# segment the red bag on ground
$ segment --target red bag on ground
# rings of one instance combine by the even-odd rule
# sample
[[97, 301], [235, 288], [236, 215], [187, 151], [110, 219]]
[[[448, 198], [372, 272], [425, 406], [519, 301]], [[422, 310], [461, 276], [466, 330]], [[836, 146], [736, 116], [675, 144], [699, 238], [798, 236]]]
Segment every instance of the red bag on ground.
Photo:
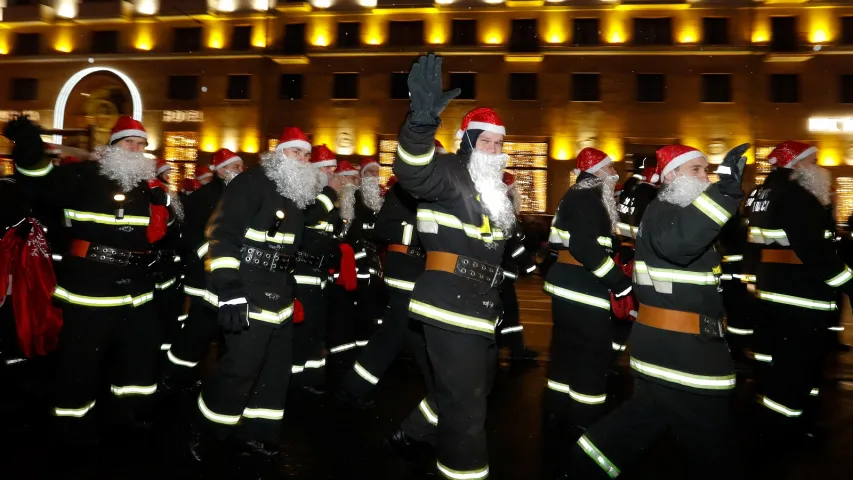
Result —
[[[633, 291], [625, 296], [617, 299], [611, 290], [610, 292], [612, 313], [615, 318], [622, 320], [635, 320], [637, 316], [637, 312], [639, 303]], [[631, 279], [633, 272], [633, 261], [626, 264], [622, 263], [620, 254], [618, 252], [613, 260], [617, 265], [621, 266], [622, 271]]]

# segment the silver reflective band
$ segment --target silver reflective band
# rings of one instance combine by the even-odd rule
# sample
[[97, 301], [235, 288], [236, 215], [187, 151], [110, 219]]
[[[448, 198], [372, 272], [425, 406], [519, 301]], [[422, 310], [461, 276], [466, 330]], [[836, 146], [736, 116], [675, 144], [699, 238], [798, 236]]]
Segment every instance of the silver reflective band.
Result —
[[503, 328], [500, 332], [502, 334], [512, 333], [521, 331], [523, 330], [523, 326], [520, 325], [516, 326]]
[[799, 417], [803, 414], [803, 410], [797, 410], [791, 409], [770, 399], [765, 396], [759, 396], [758, 398], [760, 403], [769, 409], [788, 417]]
[[610, 272], [615, 266], [615, 262], [611, 258], [607, 257], [603, 263], [599, 267], [592, 271], [592, 272], [596, 277], [601, 278]]
[[398, 144], [397, 154], [404, 163], [415, 166], [424, 166], [430, 163], [434, 156], [435, 148], [433, 147], [425, 153], [420, 155], [415, 155], [407, 152]]
[[209, 409], [206, 405], [201, 394], [200, 393], [197, 404], [200, 411], [204, 417], [213, 422], [228, 425], [236, 425], [240, 419], [240, 415], [228, 415], [218, 414]]
[[599, 465], [610, 478], [616, 478], [621, 472], [588, 438], [584, 433], [577, 443], [581, 448], [595, 463]]
[[567, 231], [561, 230], [556, 228], [555, 226], [550, 227], [549, 243], [560, 244], [568, 248], [570, 241], [571, 234]]
[[354, 259], [357, 260], [367, 257], [367, 255], [366, 251], [360, 251], [354, 255]]
[[200, 246], [196, 251], [198, 258], [203, 258], [207, 253], [209, 249], [209, 243], [206, 242]]
[[569, 300], [599, 308], [610, 310], [611, 306], [609, 299], [605, 299], [565, 289], [546, 282], [544, 285], [544, 292]]
[[511, 256], [512, 258], [516, 258], [525, 252], [525, 248], [522, 246], [521, 246], [516, 249], [516, 250], [512, 252]]
[[432, 410], [429, 405], [426, 399], [423, 399], [418, 406], [419, 409], [424, 416], [431, 425], [437, 426], [439, 420], [436, 414]]
[[727, 211], [721, 206], [714, 201], [706, 194], [704, 192], [691, 203], [705, 214], [709, 218], [720, 226], [724, 225], [731, 216], [731, 213]]
[[297, 284], [304, 285], [309, 285], [320, 286], [324, 283], [322, 279], [318, 277], [309, 276], [301, 275], [293, 275], [294, 278]]
[[261, 309], [259, 312], [250, 311], [248, 315], [249, 318], [269, 323], [278, 324], [282, 323], [291, 317], [294, 311], [294, 304], [291, 304], [278, 312]]
[[844, 331], [846, 327], [842, 326], [832, 326], [827, 328], [829, 329], [827, 330], [838, 332]]
[[413, 225], [403, 222], [404, 227], [403, 229], [402, 244], [407, 246], [411, 244], [412, 237], [414, 228]]
[[198, 362], [192, 362], [183, 360], [177, 357], [169, 350], [167, 353], [167, 357], [170, 362], [176, 365], [182, 366], [186, 367], [191, 368], [196, 366]]
[[736, 328], [731, 326], [727, 326], [727, 331], [732, 334], [737, 335], [750, 335], [754, 334], [754, 330], [752, 329], [744, 329]]
[[814, 388], [810, 391], [809, 395], [812, 396], [819, 396], [819, 388]]
[[488, 478], [489, 472], [489, 467], [487, 466], [477, 470], [463, 471], [450, 469], [439, 462], [437, 462], [437, 468], [445, 477], [456, 480], [475, 480]]
[[548, 388], [559, 392], [568, 394], [572, 399], [580, 403], [591, 405], [605, 404], [607, 394], [597, 395], [590, 395], [581, 393], [573, 390], [569, 385], [554, 381], [549, 379], [547, 383]]
[[517, 279], [517, 275], [513, 273], [506, 271], [504, 271], [503, 274], [504, 277], [510, 279]]
[[328, 212], [334, 209], [334, 207], [333, 203], [329, 197], [324, 194], [321, 194], [316, 197], [317, 201], [318, 200], [322, 203], [327, 212]]
[[158, 290], [163, 290], [167, 289], [176, 283], [177, 279], [174, 277], [160, 283], [155, 284], [155, 288]]
[[743, 255], [727, 255], [722, 257], [722, 261], [727, 263], [732, 262], [742, 261], [743, 259]]
[[388, 277], [385, 277], [384, 280], [386, 284], [390, 287], [395, 288], [402, 290], [409, 291], [413, 291], [415, 286], [415, 282], [411, 282], [392, 278]]
[[16, 170], [23, 175], [30, 177], [39, 177], [46, 176], [54, 167], [53, 162], [48, 162], [46, 166], [37, 169], [31, 170], [25, 169], [21, 167], [16, 164], [15, 167]]
[[248, 418], [255, 419], [278, 420], [283, 419], [284, 414], [284, 410], [263, 409], [259, 408], [250, 408], [246, 407], [243, 412], [243, 417]]
[[484, 319], [456, 313], [448, 310], [443, 309], [421, 302], [412, 299], [408, 307], [410, 311], [438, 321], [459, 327], [471, 329], [488, 333], [493, 333], [495, 328], [496, 320], [491, 321]]
[[357, 274], [357, 276], [358, 279], [369, 279], [371, 275], [370, 273], [362, 274], [361, 273]]
[[357, 347], [363, 347], [367, 345], [368, 344], [368, 340], [365, 340], [361, 341], [356, 341], [355, 343]]
[[135, 297], [128, 295], [120, 297], [93, 297], [80, 295], [72, 293], [60, 286], [57, 286], [53, 295], [70, 303], [86, 306], [97, 307], [110, 307], [128, 305], [139, 306], [152, 300], [154, 296], [153, 292], [145, 293]]
[[853, 278], [853, 272], [849, 267], [845, 265], [843, 271], [830, 279], [825, 281], [826, 284], [832, 287], [838, 287], [844, 284], [852, 278]]
[[773, 359], [772, 355], [765, 354], [761, 353], [757, 353], [753, 352], [751, 355], [752, 359], [759, 362], [766, 363], [772, 363]]
[[186, 320], [188, 318], [188, 314], [182, 314], [184, 315], [180, 315], [177, 317], [177, 321], [182, 322]]
[[736, 382], [736, 378], [735, 374], [716, 376], [697, 375], [666, 368], [641, 361], [632, 357], [630, 360], [630, 366], [635, 370], [640, 373], [674, 383], [700, 389], [719, 390], [734, 389]]
[[378, 383], [379, 379], [363, 367], [360, 363], [356, 361], [354, 365], [354, 369], [357, 374], [372, 385], [376, 385]]
[[86, 405], [80, 408], [74, 409], [55, 407], [53, 411], [55, 416], [66, 417], [71, 417], [80, 418], [86, 415], [89, 411], [93, 409], [97, 401], [93, 400], [93, 401]]
[[232, 257], [221, 257], [210, 260], [209, 266], [210, 271], [214, 271], [218, 269], [224, 268], [231, 269], [239, 269], [240, 264], [240, 260], [236, 258]]
[[147, 386], [121, 386], [111, 385], [111, 391], [114, 395], [118, 396], [131, 395], [149, 395], [154, 394], [157, 390], [157, 384]]
[[66, 220], [71, 220], [83, 222], [90, 222], [109, 225], [134, 226], [148, 226], [149, 222], [149, 217], [125, 215], [119, 219], [115, 218], [115, 215], [110, 215], [91, 212], [84, 212], [65, 208], [64, 213]]
[[249, 228], [245, 234], [245, 238], [259, 242], [265, 242], [281, 244], [293, 244], [295, 240], [295, 235], [291, 233], [286, 233], [276, 232], [274, 236], [270, 237], [266, 232], [263, 232]]
[[626, 349], [626, 345], [622, 345], [615, 342], [612, 342], [612, 349], [615, 351], [625, 351]]
[[537, 269], [536, 265], [532, 265], [526, 269], [526, 273], [531, 273]]
[[455, 229], [462, 230], [468, 237], [481, 240], [487, 243], [504, 239], [503, 231], [498, 230], [492, 231], [488, 223], [488, 217], [484, 217], [484, 223], [480, 226], [463, 223], [460, 219], [452, 215], [446, 213], [424, 209], [417, 209], [418, 231], [425, 233], [438, 233], [438, 226], [442, 226]]
[[600, 236], [598, 237], [597, 238], [597, 243], [602, 246], [608, 247], [612, 247], [612, 240], [610, 237]]
[[760, 299], [767, 301], [816, 310], [833, 311], [837, 309], [837, 304], [833, 301], [812, 300], [799, 297], [757, 290], [756, 293]]
[[55, 261], [62, 261], [63, 257], [62, 255], [58, 254], [52, 254], [52, 260]]
[[356, 344], [354, 343], [348, 343], [331, 348], [328, 352], [332, 354], [341, 352], [356, 348]]
[[160, 349], [162, 351], [167, 351], [171, 348], [171, 344], [161, 344]]

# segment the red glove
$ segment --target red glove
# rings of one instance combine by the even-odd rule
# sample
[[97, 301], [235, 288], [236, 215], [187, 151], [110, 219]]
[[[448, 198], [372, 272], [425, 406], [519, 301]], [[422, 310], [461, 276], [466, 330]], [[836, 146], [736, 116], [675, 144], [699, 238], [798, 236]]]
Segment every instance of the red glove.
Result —
[[301, 303], [298, 299], [294, 299], [294, 306], [293, 323], [296, 324], [304, 322], [304, 309]]
[[339, 247], [341, 251], [341, 260], [339, 272], [339, 276], [335, 283], [344, 287], [346, 291], [354, 291], [357, 287], [357, 272], [353, 249], [350, 245], [341, 243]]
[[158, 180], [152, 180], [147, 183], [152, 194], [150, 209], [150, 218], [146, 233], [149, 243], [154, 244], [165, 236], [168, 228], [169, 218], [170, 213], [162, 198], [168, 198], [165, 185]]

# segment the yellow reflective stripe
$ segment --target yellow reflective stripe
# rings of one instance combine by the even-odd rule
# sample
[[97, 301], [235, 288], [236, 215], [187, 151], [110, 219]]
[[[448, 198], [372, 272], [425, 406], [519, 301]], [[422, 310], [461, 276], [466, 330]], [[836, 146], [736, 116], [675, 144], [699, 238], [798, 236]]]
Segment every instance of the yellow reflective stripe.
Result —
[[278, 410], [271, 409], [251, 408], [246, 407], [242, 415], [242, 416], [246, 418], [258, 419], [275, 420], [282, 420], [284, 416], [284, 409]]
[[731, 216], [731, 214], [718, 204], [712, 200], [709, 196], [703, 193], [691, 203], [695, 206], [707, 216], [716, 223], [721, 226], [725, 224]]
[[204, 417], [213, 422], [226, 425], [236, 425], [240, 419], [240, 415], [226, 415], [215, 413], [206, 406], [201, 393], [198, 398], [197, 406]]
[[293, 244], [295, 241], [295, 235], [291, 233], [276, 232], [274, 236], [270, 237], [266, 232], [263, 232], [250, 228], [245, 232], [245, 238], [259, 242], [267, 242], [281, 244]]
[[758, 280], [757, 279], [756, 275], [748, 274], [744, 274], [741, 278], [742, 283], [754, 283]]
[[742, 261], [743, 259], [743, 255], [727, 255], [722, 257], [722, 262], [726, 263]]
[[90, 411], [95, 407], [96, 401], [94, 400], [88, 404], [80, 408], [75, 409], [55, 407], [53, 410], [53, 415], [61, 417], [73, 417], [80, 418], [86, 415]]
[[628, 237], [632, 237], [632, 230], [630, 225], [626, 223], [622, 222], [617, 222], [617, 231], [622, 235]]
[[262, 310], [259, 312], [254, 312], [250, 311], [248, 316], [248, 318], [270, 323], [281, 324], [292, 316], [294, 309], [294, 305], [290, 304], [289, 306], [277, 312]]
[[240, 265], [240, 260], [236, 258], [232, 257], [218, 257], [210, 260], [209, 267], [210, 271], [214, 271], [218, 269], [224, 269], [222, 268], [233, 269], [239, 269]]
[[679, 283], [687, 283], [701, 285], [712, 285], [716, 284], [716, 278], [712, 272], [693, 272], [684, 270], [664, 269], [649, 267], [646, 264], [645, 267], [653, 280], [660, 281], [665, 281]]
[[428, 403], [426, 398], [419, 403], [418, 407], [421, 412], [427, 421], [433, 426], [437, 426], [439, 420], [437, 415], [433, 411], [430, 407]]
[[523, 246], [519, 246], [518, 248], [511, 253], [511, 257], [514, 258], [516, 258], [521, 255], [525, 252], [525, 247]]
[[359, 252], [354, 254], [354, 258], [355, 260], [359, 260], [368, 256], [366, 251], [361, 251]]
[[568, 246], [570, 240], [571, 234], [567, 231], [558, 229], [551, 225], [549, 236], [549, 243], [560, 243], [564, 245], [564, 246]]
[[192, 362], [180, 359], [176, 356], [169, 350], [167, 353], [167, 357], [170, 362], [176, 365], [183, 366], [191, 368], [196, 366], [199, 362]]
[[109, 225], [119, 225], [144, 226], [148, 226], [150, 217], [126, 215], [121, 219], [117, 219], [114, 215], [110, 215], [91, 212], [84, 212], [65, 208], [64, 213], [65, 219], [83, 222], [91, 222]]
[[70, 303], [84, 306], [99, 307], [110, 307], [128, 305], [138, 306], [152, 300], [154, 296], [153, 292], [148, 292], [135, 297], [129, 295], [117, 297], [97, 297], [85, 296], [72, 293], [60, 286], [56, 286], [53, 296], [64, 300]]
[[389, 277], [385, 277], [384, 280], [386, 284], [390, 287], [399, 289], [407, 291], [413, 291], [415, 286], [415, 282], [411, 282], [398, 279], [391, 278]]
[[609, 299], [604, 299], [559, 287], [545, 281], [544, 287], [544, 291], [562, 298], [587, 305], [608, 310], [612, 309]]
[[437, 223], [439, 225], [464, 231], [468, 237], [474, 238], [488, 243], [494, 240], [504, 240], [503, 232], [499, 230], [495, 231], [491, 230], [488, 224], [488, 217], [483, 216], [483, 223], [480, 227], [473, 225], [464, 223], [458, 218], [452, 215], [441, 212], [423, 209], [418, 209], [417, 214], [417, 218], [419, 222], [425, 221]]
[[727, 326], [727, 331], [732, 334], [737, 335], [752, 335], [755, 331], [751, 329], [740, 329], [735, 327], [729, 326]]
[[310, 276], [302, 275], [293, 275], [294, 278], [297, 284], [306, 285], [311, 285], [320, 286], [325, 282], [319, 277]]
[[334, 209], [334, 205], [330, 198], [324, 194], [320, 194], [315, 198], [322, 203], [327, 212], [329, 212], [333, 210]]
[[591, 272], [597, 277], [601, 278], [608, 274], [615, 266], [615, 262], [611, 258], [607, 257], [601, 266]]
[[373, 385], [377, 384], [380, 379], [373, 375], [366, 369], [365, 369], [357, 360], [354, 365], [354, 369], [357, 374], [365, 380]]
[[837, 309], [837, 304], [833, 301], [827, 301], [815, 300], [782, 294], [757, 290], [756, 293], [759, 298], [766, 301], [800, 307], [810, 309], [826, 311], [833, 311]]
[[765, 354], [761, 353], [757, 353], [753, 352], [750, 356], [753, 360], [765, 363], [772, 363], [773, 359], [772, 355]]
[[795, 410], [787, 407], [765, 396], [759, 396], [758, 399], [759, 403], [771, 410], [781, 414], [788, 417], [799, 417], [803, 414], [803, 410]]
[[824, 239], [832, 239], [834, 235], [830, 230], [825, 230], [824, 233]]
[[630, 362], [631, 367], [638, 372], [653, 377], [674, 383], [699, 389], [720, 390], [734, 389], [736, 382], [736, 378], [735, 374], [720, 376], [711, 376], [691, 374], [647, 363], [631, 357]]
[[819, 396], [819, 388], [814, 388], [810, 391], [809, 395], [812, 396]]
[[206, 242], [200, 246], [196, 251], [197, 256], [201, 259], [202, 258], [206, 255], [209, 249], [209, 244], [210, 243]]
[[402, 244], [407, 246], [411, 244], [414, 226], [403, 221], [404, 228], [403, 229]]
[[832, 287], [838, 287], [844, 284], [852, 278], [853, 278], [853, 272], [846, 264], [842, 272], [830, 279], [825, 281], [826, 284]]
[[489, 472], [489, 467], [487, 466], [473, 470], [457, 470], [451, 469], [445, 466], [439, 461], [437, 461], [437, 469], [446, 477], [455, 480], [475, 480], [488, 478]]
[[30, 177], [42, 177], [47, 175], [54, 167], [52, 162], [48, 161], [47, 164], [43, 167], [31, 170], [25, 169], [21, 167], [16, 164], [15, 167], [16, 170], [23, 175]]
[[581, 449], [598, 465], [599, 465], [610, 478], [616, 478], [621, 472], [590, 440], [584, 433], [577, 442]]
[[110, 389], [113, 394], [117, 396], [132, 395], [150, 395], [154, 394], [157, 390], [157, 384], [146, 386], [137, 386], [133, 385], [127, 386], [121, 386], [111, 385]]
[[457, 313], [414, 300], [409, 303], [409, 310], [414, 313], [418, 313], [431, 319], [459, 327], [490, 333], [494, 333], [496, 320], [492, 321]]
[[572, 390], [569, 385], [554, 381], [549, 379], [547, 385], [549, 389], [562, 393], [568, 394], [571, 398], [580, 403], [593, 405], [605, 403], [607, 395], [605, 394], [596, 396], [583, 394]]
[[615, 342], [611, 342], [612, 344], [612, 349], [615, 351], [625, 351], [626, 349], [626, 345], [622, 345]]
[[170, 287], [176, 283], [177, 279], [174, 277], [169, 279], [164, 282], [155, 284], [155, 288], [158, 290], [164, 290]]
[[399, 158], [409, 165], [418, 166], [424, 166], [430, 163], [434, 156], [435, 148], [433, 147], [425, 153], [420, 155], [416, 155], [406, 152], [399, 144], [397, 151]]
[[612, 247], [612, 239], [609, 237], [604, 236], [600, 236], [598, 237], [597, 238], [597, 243], [602, 246], [608, 247]]

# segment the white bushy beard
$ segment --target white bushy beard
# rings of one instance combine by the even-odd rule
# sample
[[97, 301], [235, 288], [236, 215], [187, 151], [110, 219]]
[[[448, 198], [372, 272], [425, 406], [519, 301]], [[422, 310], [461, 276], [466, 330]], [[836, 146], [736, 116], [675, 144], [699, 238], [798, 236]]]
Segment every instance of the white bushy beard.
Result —
[[616, 184], [620, 177], [614, 174], [603, 177], [587, 178], [576, 184], [576, 188], [585, 189], [601, 187], [601, 200], [610, 220], [611, 226], [611, 231], [615, 231], [619, 218], [617, 207], [617, 201], [615, 191]]
[[183, 221], [185, 216], [183, 207], [182, 203], [178, 194], [170, 188], [166, 191], [170, 198], [170, 207], [175, 215], [179, 221]]
[[710, 181], [701, 179], [693, 176], [679, 175], [673, 181], [663, 184], [657, 197], [662, 201], [685, 207], [691, 204], [697, 198], [711, 185]]
[[358, 188], [355, 184], [344, 184], [340, 189], [338, 193], [339, 197], [339, 212], [341, 217], [345, 222], [341, 234], [346, 235], [355, 216], [355, 203], [356, 201], [355, 194]]
[[140, 182], [148, 181], [156, 178], [156, 165], [153, 159], [146, 158], [143, 152], [132, 152], [116, 146], [102, 146], [96, 148], [94, 153], [100, 164], [100, 170], [102, 174], [120, 184], [125, 193], [135, 188]]
[[828, 206], [831, 202], [831, 191], [832, 177], [830, 171], [815, 164], [810, 166], [796, 169], [793, 170], [792, 177], [798, 184], [818, 199], [823, 206]]
[[317, 169], [310, 164], [285, 156], [282, 151], [265, 152], [261, 157], [261, 163], [266, 175], [275, 183], [279, 194], [291, 200], [301, 209], [313, 203], [322, 188]]
[[225, 170], [222, 172], [222, 176], [221, 178], [225, 184], [226, 186], [235, 178], [239, 175], [239, 172], [234, 171], [230, 170]]
[[509, 189], [508, 194], [512, 203], [514, 211], [516, 215], [520, 214], [522, 206], [520, 196], [517, 188], [514, 186]]
[[504, 231], [509, 231], [514, 227], [516, 220], [514, 206], [508, 195], [508, 188], [502, 181], [504, 169], [508, 161], [508, 154], [488, 154], [475, 149], [470, 156], [467, 168], [476, 189], [480, 196], [480, 200], [493, 224], [498, 228]]
[[380, 179], [378, 176], [366, 176], [362, 178], [360, 188], [365, 205], [373, 211], [378, 213], [383, 204], [384, 200], [381, 194]]

